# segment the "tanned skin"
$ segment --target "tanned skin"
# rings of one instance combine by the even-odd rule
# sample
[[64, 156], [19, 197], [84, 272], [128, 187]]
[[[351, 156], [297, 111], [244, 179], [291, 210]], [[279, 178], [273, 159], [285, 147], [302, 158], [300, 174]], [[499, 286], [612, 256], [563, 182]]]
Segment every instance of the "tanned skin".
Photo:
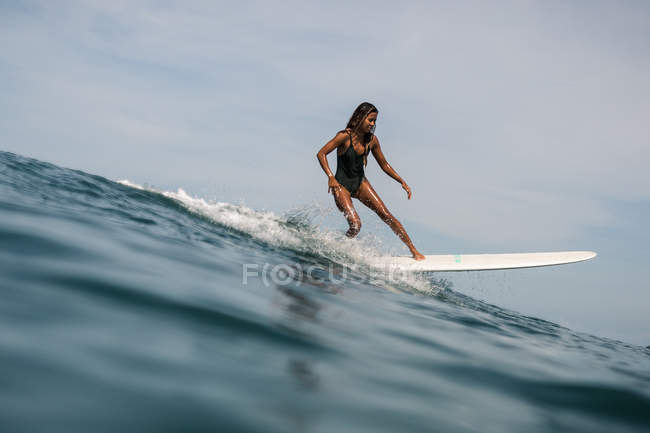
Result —
[[[351, 238], [357, 235], [361, 228], [361, 221], [353, 205], [352, 198], [356, 198], [378, 215], [407, 246], [415, 260], [423, 260], [425, 257], [417, 251], [401, 223], [390, 213], [381, 199], [368, 181], [364, 177], [357, 192], [353, 195], [336, 180], [328, 164], [327, 155], [337, 148], [337, 155], [343, 154], [349, 146], [348, 133], [339, 131], [336, 136], [324, 145], [317, 154], [318, 161], [328, 177], [328, 193], [332, 192], [336, 205], [346, 218], [349, 225], [346, 235]], [[389, 164], [383, 155], [378, 138], [374, 134], [369, 144], [372, 154], [383, 171], [392, 178], [399, 182], [410, 200], [412, 195], [410, 187], [406, 183]], [[364, 134], [373, 131], [377, 118], [377, 112], [369, 113], [361, 124], [354, 130], [345, 129], [351, 133], [353, 150], [360, 156], [364, 151], [363, 138]]]

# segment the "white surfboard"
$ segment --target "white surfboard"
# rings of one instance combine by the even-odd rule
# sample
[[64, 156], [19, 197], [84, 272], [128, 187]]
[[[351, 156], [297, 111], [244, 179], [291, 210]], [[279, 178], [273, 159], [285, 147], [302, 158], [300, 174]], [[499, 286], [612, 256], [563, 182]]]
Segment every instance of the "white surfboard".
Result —
[[426, 259], [419, 261], [414, 260], [411, 256], [393, 256], [379, 257], [372, 260], [371, 264], [377, 267], [394, 268], [405, 271], [473, 271], [496, 270], [550, 266], [573, 263], [588, 260], [596, 256], [596, 252], [588, 251], [568, 251], [563, 252], [516, 253], [500, 254], [467, 254], [445, 255], [425, 255]]

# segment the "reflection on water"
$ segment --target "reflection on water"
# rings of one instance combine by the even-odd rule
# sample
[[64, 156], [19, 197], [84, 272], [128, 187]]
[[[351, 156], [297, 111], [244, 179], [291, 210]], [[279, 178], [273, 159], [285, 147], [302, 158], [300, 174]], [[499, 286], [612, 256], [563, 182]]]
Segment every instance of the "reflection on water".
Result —
[[314, 392], [318, 390], [320, 379], [312, 367], [311, 362], [307, 361], [308, 360], [289, 359], [288, 364], [288, 371], [297, 381], [303, 390]]

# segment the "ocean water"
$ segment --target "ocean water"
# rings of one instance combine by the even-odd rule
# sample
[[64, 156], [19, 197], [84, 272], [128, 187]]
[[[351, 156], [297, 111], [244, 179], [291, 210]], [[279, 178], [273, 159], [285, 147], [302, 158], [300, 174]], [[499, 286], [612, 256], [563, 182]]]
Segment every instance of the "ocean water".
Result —
[[572, 331], [559, 325], [487, 304], [458, 293], [448, 281], [434, 274], [394, 275], [366, 267], [367, 258], [381, 253], [381, 246], [369, 241], [349, 240], [314, 223], [311, 208], [278, 215], [224, 202], [209, 202], [180, 191], [167, 192], [109, 179], [0, 151], [0, 432], [114, 432], [118, 431], [265, 432], [650, 432], [650, 349]]

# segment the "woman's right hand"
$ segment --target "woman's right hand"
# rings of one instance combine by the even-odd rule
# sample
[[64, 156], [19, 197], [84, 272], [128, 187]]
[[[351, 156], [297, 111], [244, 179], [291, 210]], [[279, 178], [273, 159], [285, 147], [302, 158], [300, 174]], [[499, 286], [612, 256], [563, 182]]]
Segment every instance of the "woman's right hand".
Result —
[[335, 190], [341, 187], [341, 186], [337, 180], [333, 177], [330, 177], [328, 181], [328, 193], [333, 192], [335, 192]]

